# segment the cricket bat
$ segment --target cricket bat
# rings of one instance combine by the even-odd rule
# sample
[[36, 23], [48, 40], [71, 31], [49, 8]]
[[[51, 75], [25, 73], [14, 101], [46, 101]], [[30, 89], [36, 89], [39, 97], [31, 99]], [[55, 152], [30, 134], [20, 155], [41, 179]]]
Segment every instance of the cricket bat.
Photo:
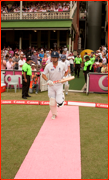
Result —
[[[52, 82], [55, 84], [59, 83], [63, 83], [67, 81], [73, 80], [75, 77], [73, 76], [71, 76], [60, 80], [54, 81]], [[47, 83], [45, 84], [41, 84], [43, 85], [47, 85]]]

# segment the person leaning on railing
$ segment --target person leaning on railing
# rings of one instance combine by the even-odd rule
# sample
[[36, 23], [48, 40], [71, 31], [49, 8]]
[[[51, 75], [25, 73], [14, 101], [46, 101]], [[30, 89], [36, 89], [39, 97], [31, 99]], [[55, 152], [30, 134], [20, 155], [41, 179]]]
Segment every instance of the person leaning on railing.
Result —
[[3, 55], [1, 55], [1, 69], [6, 69], [6, 62], [3, 58]]

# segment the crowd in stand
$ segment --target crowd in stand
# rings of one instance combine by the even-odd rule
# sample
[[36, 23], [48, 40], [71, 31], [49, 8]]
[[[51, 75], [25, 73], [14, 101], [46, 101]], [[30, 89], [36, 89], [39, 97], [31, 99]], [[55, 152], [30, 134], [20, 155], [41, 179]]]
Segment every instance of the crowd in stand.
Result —
[[[53, 49], [38, 49], [34, 47], [28, 47], [30, 48], [26, 51], [19, 49], [12, 50], [12, 48], [8, 46], [6, 49], [5, 45], [2, 51], [1, 49], [1, 69], [11, 69], [22, 70], [22, 67], [26, 60], [26, 57], [31, 56], [32, 62], [31, 66], [32, 70], [38, 70], [43, 71], [46, 64], [50, 62], [51, 60], [51, 51], [52, 53]], [[108, 50], [105, 46], [101, 46], [96, 52], [93, 52], [94, 62], [92, 68], [93, 66], [93, 72], [106, 73], [108, 72]], [[75, 57], [72, 52], [69, 54], [66, 47], [62, 47], [62, 48], [55, 49], [59, 54], [59, 60], [61, 60], [61, 57], [64, 51], [65, 58], [70, 61], [71, 69], [71, 73], [74, 73], [74, 61]], [[87, 54], [87, 52], [85, 52], [81, 65], [81, 69], [84, 65], [85, 57], [87, 55], [92, 56], [91, 54]]]
[[[23, 5], [22, 8], [22, 12], [54, 12], [52, 11], [56, 12], [69, 11], [70, 9], [70, 1], [64, 2], [49, 2], [51, 1], [47, 2], [41, 1], [40, 2], [36, 1], [37, 2], [32, 3], [34, 2], [29, 2], [28, 5]], [[1, 13], [7, 13], [20, 12], [20, 5], [16, 4], [10, 4], [6, 5], [4, 3], [1, 7]]]

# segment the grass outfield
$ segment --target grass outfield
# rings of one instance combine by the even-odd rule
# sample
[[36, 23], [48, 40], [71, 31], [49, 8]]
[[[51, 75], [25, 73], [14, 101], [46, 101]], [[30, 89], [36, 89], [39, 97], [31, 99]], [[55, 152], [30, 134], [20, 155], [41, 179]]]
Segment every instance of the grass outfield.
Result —
[[[13, 179], [17, 172], [27, 153], [30, 148], [42, 125], [49, 111], [49, 106], [31, 105], [1, 105], [1, 179]], [[81, 150], [81, 155], [82, 175], [82, 179], [108, 179], [108, 110], [106, 109], [99, 108], [83, 107], [79, 107], [80, 125]], [[84, 93], [70, 93], [66, 96], [66, 100], [77, 101], [93, 102], [104, 103], [108, 103], [108, 94], [89, 94], [88, 96]], [[21, 91], [17, 91], [15, 94], [13, 90], [9, 92], [5, 92], [1, 94], [1, 99], [4, 100], [12, 99], [21, 100]], [[33, 93], [31, 98], [28, 98], [28, 100], [48, 100], [47, 92], [42, 92], [37, 95]], [[72, 116], [73, 119], [73, 113]]]
[[83, 87], [85, 83], [84, 75], [83, 74], [83, 70], [80, 70], [80, 76], [78, 79], [77, 76], [74, 80], [70, 81], [69, 82], [70, 86], [69, 87], [69, 89], [73, 90], [71, 89], [76, 90], [81, 90]]

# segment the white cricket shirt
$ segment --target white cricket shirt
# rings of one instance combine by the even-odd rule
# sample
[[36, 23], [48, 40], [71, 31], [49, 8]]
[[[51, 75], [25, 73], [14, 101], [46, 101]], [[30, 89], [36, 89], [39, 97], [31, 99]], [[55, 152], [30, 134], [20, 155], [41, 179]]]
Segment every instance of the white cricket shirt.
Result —
[[67, 72], [67, 67], [66, 69], [65, 63], [64, 63], [60, 61], [58, 61], [58, 65], [55, 67], [54, 67], [52, 62], [51, 62], [48, 64], [46, 66], [43, 73], [43, 74], [47, 75], [45, 74], [49, 74], [49, 80], [54, 81], [61, 80], [62, 79], [65, 72]]

